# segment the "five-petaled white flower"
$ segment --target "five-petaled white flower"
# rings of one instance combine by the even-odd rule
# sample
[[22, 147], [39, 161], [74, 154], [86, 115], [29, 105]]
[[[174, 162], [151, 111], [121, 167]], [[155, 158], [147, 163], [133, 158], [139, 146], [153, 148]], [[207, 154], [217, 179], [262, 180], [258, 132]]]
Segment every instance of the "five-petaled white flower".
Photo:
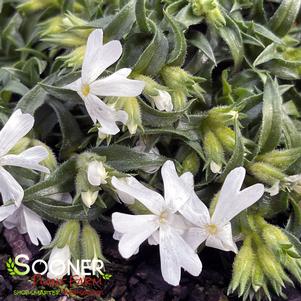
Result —
[[164, 198], [158, 193], [144, 186], [131, 176], [130, 181], [121, 181], [114, 177], [112, 179], [112, 184], [116, 189], [129, 195], [141, 202], [150, 212], [150, 214], [142, 215], [132, 215], [120, 213], [113, 213], [112, 220], [114, 228], [120, 239], [119, 244], [119, 251], [124, 258], [128, 258], [135, 254], [143, 242], [148, 238], [150, 243], [159, 243], [161, 266], [162, 275], [165, 281], [173, 285], [178, 285], [180, 281], [181, 271], [182, 267], [191, 274], [195, 276], [199, 275], [202, 269], [202, 264], [197, 254], [185, 241], [182, 236], [187, 226], [184, 219], [176, 212], [191, 198], [191, 190], [187, 190], [182, 184], [176, 172], [175, 167], [172, 161], [166, 161], [161, 170], [164, 186]]
[[65, 86], [63, 88], [74, 90], [80, 95], [84, 102], [87, 110], [91, 118], [96, 125], [97, 121], [100, 125], [99, 132], [100, 135], [114, 135], [120, 131], [115, 122], [119, 121], [126, 125], [128, 117], [127, 113], [121, 110], [117, 111], [113, 108], [105, 104], [98, 96], [107, 96], [132, 97], [140, 95], [143, 90], [145, 85], [143, 81], [133, 80], [126, 78], [131, 74], [131, 69], [125, 68], [119, 70], [105, 78], [97, 79], [105, 70], [119, 59], [122, 53], [122, 46], [120, 42], [115, 40], [103, 45], [103, 31], [100, 29], [96, 29], [89, 35], [81, 73], [81, 78]]
[[4, 205], [0, 207], [0, 221], [3, 221], [3, 225], [8, 229], [17, 228], [20, 234], [28, 233], [29, 237], [31, 241], [34, 245], [38, 245], [40, 240], [42, 245], [48, 245], [51, 241], [51, 236], [48, 230], [44, 224], [40, 216], [27, 207], [23, 205], [18, 207], [13, 204], [11, 205]]
[[18, 208], [22, 201], [24, 193], [23, 189], [10, 173], [3, 167], [8, 166], [15, 166], [34, 170], [49, 173], [49, 169], [41, 165], [40, 162], [47, 158], [49, 154], [46, 148], [39, 146], [32, 147], [16, 155], [7, 153], [18, 143], [18, 141], [22, 138], [32, 129], [34, 122], [34, 118], [29, 114], [22, 114], [21, 110], [16, 110], [11, 116], [0, 132], [0, 190], [2, 197], [3, 203], [6, 204], [10, 201], [13, 201]]
[[246, 172], [243, 167], [238, 167], [230, 172], [226, 178], [219, 195], [215, 209], [211, 217], [207, 208], [198, 198], [193, 189], [193, 178], [187, 173], [181, 176], [186, 184], [188, 189], [193, 192], [194, 197], [179, 210], [183, 216], [193, 224], [196, 225], [189, 228], [184, 235], [186, 241], [195, 249], [202, 243], [205, 241], [206, 246], [216, 248], [221, 250], [237, 252], [237, 248], [232, 235], [232, 230], [230, 221], [241, 212], [252, 205], [260, 199], [264, 193], [264, 184], [256, 184], [242, 190], [240, 190], [244, 180]]

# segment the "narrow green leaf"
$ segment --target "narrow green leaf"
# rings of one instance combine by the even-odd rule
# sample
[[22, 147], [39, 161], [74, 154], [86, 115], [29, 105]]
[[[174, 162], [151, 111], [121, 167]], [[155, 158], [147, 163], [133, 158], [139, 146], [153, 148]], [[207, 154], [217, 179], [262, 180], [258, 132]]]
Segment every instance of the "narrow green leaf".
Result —
[[236, 70], [238, 70], [243, 60], [244, 54], [244, 49], [243, 42], [240, 30], [236, 23], [229, 17], [226, 16], [227, 25], [220, 28], [219, 29], [220, 36], [221, 36], [228, 46], [231, 52], [234, 62], [234, 66]]
[[205, 35], [199, 32], [195, 31], [194, 31], [189, 39], [190, 44], [191, 44], [199, 49], [216, 65], [218, 65], [217, 64], [213, 50], [209, 42], [205, 36]]
[[163, 156], [152, 153], [146, 153], [131, 149], [125, 146], [121, 145], [111, 145], [113, 146], [101, 147], [92, 149], [92, 151], [100, 155], [106, 157], [106, 163], [116, 169], [120, 171], [126, 172], [139, 169], [161, 167], [166, 160]]
[[292, 27], [295, 22], [300, 9], [301, 1], [301, 0], [283, 0], [275, 13], [270, 20], [269, 23], [271, 30], [279, 36], [282, 37], [286, 35]]
[[181, 29], [177, 21], [170, 15], [165, 11], [164, 12], [165, 17], [172, 29], [174, 36], [174, 47], [172, 51], [169, 55], [168, 62], [166, 62], [170, 65], [177, 66], [181, 66], [184, 64], [186, 55], [187, 49], [186, 39], [184, 33]]
[[120, 11], [119, 13], [115, 15], [113, 19], [104, 29], [104, 33], [105, 37], [108, 41], [116, 39], [116, 40], [120, 40], [124, 35], [128, 34], [132, 27], [135, 21], [135, 0], [130, 0]]
[[301, 209], [299, 204], [295, 200], [291, 199], [290, 198], [290, 202], [292, 206], [292, 211], [290, 215], [290, 217], [286, 226], [286, 230], [298, 237], [301, 237]]
[[62, 138], [62, 143], [60, 151], [60, 155], [61, 159], [65, 159], [70, 157], [73, 153], [77, 151], [78, 148], [81, 144], [84, 138], [84, 136], [76, 120], [73, 116], [65, 107], [62, 103], [57, 100], [53, 98], [49, 98], [47, 102], [53, 109], [56, 113], [61, 130], [63, 139]]
[[282, 108], [281, 110], [282, 102], [282, 98], [280, 94], [278, 83], [268, 76], [265, 84], [264, 91], [263, 99], [262, 122], [258, 144], [258, 152], [261, 153], [267, 152], [273, 150], [279, 143], [281, 137], [282, 129]]

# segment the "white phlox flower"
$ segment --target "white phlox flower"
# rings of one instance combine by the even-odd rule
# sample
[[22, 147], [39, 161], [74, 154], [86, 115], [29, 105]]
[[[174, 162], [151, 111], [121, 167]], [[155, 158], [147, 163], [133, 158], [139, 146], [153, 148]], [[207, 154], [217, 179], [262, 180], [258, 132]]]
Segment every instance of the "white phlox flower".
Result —
[[173, 161], [166, 161], [161, 170], [164, 186], [164, 198], [158, 193], [146, 187], [140, 183], [134, 178], [130, 177], [131, 181], [121, 181], [115, 177], [112, 178], [112, 185], [119, 191], [126, 193], [143, 204], [150, 212], [150, 214], [140, 215], [132, 215], [120, 213], [113, 213], [112, 218], [113, 225], [116, 232], [114, 236], [120, 238], [119, 245], [119, 252], [124, 258], [128, 258], [135, 254], [143, 242], [150, 238], [150, 243], [159, 243], [161, 266], [162, 275], [165, 281], [173, 285], [179, 285], [181, 273], [181, 268], [183, 268], [191, 274], [195, 276], [199, 275], [202, 269], [202, 264], [197, 254], [185, 241], [182, 236], [187, 227], [185, 220], [176, 212], [191, 198], [191, 190], [187, 190], [177, 175]]
[[81, 72], [81, 78], [63, 87], [77, 92], [83, 100], [89, 114], [95, 125], [98, 121], [100, 125], [99, 132], [100, 135], [114, 135], [119, 132], [119, 128], [115, 123], [119, 121], [126, 125], [128, 117], [127, 113], [121, 110], [117, 111], [113, 108], [105, 104], [98, 96], [134, 97], [140, 95], [143, 90], [145, 85], [143, 81], [133, 80], [126, 78], [131, 74], [131, 69], [127, 68], [123, 68], [104, 78], [97, 79], [105, 70], [116, 62], [120, 57], [122, 53], [122, 46], [120, 42], [116, 40], [103, 44], [103, 31], [100, 29], [96, 29], [89, 35]]
[[219, 195], [218, 201], [215, 208], [214, 213], [210, 216], [209, 211], [205, 205], [201, 202], [193, 190], [193, 177], [188, 173], [182, 174], [181, 179], [187, 184], [187, 188], [193, 192], [194, 197], [180, 209], [181, 214], [195, 226], [193, 226], [187, 230], [184, 236], [186, 241], [195, 249], [202, 243], [205, 241], [206, 246], [215, 248], [226, 251], [232, 251], [237, 253], [237, 248], [232, 235], [232, 230], [230, 221], [242, 211], [251, 206], [261, 198], [264, 193], [264, 184], [256, 184], [242, 190], [240, 190], [244, 180], [246, 172], [243, 167], [238, 167], [230, 172], [226, 178]]
[[38, 245], [40, 240], [42, 245], [48, 245], [51, 241], [51, 236], [48, 230], [44, 224], [40, 216], [26, 206], [22, 205], [18, 207], [14, 204], [10, 205], [4, 205], [0, 207], [0, 221], [3, 221], [4, 226], [9, 229], [16, 228], [21, 235], [27, 233], [31, 241], [34, 245]]
[[10, 117], [0, 132], [0, 190], [2, 197], [3, 203], [6, 204], [10, 201], [14, 202], [16, 206], [20, 206], [23, 198], [24, 192], [22, 188], [14, 178], [5, 168], [5, 166], [15, 166], [34, 170], [49, 173], [49, 169], [39, 163], [49, 156], [47, 149], [42, 146], [37, 146], [27, 149], [19, 154], [9, 154], [9, 152], [18, 142], [22, 138], [32, 129], [34, 122], [34, 118], [29, 114], [22, 114], [21, 110], [16, 110]]

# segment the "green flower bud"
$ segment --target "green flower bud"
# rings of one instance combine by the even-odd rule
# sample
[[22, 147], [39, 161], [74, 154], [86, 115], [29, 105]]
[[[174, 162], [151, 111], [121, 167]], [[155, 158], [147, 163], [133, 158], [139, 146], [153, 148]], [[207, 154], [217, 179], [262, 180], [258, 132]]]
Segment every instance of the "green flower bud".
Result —
[[74, 258], [80, 258], [79, 242], [80, 228], [80, 224], [78, 221], [74, 220], [70, 220], [62, 224], [59, 228], [53, 241], [50, 246], [53, 247], [55, 246], [59, 248], [63, 248], [67, 245], [69, 246], [71, 253]]
[[69, 31], [58, 33], [52, 34], [47, 37], [42, 39], [43, 41], [62, 47], [73, 48], [85, 45], [90, 32], [90, 30], [79, 30], [75, 31]]
[[261, 266], [264, 273], [270, 281], [275, 283], [277, 289], [278, 286], [283, 287], [284, 285], [284, 281], [289, 282], [290, 282], [290, 280], [288, 276], [287, 276], [278, 260], [271, 251], [267, 248], [263, 242], [262, 243], [258, 237], [256, 241], [257, 247], [257, 249], [256, 254]]
[[210, 168], [213, 173], [219, 173], [222, 167], [224, 161], [225, 161], [223, 148], [222, 145], [219, 140], [216, 136], [210, 129], [206, 128], [203, 135], [203, 143], [206, 156], [210, 163]]
[[63, 25], [63, 17], [59, 15], [51, 18], [39, 24], [40, 28], [40, 34], [43, 38], [44, 37], [48, 35], [59, 33], [63, 31], [64, 30]]
[[42, 146], [47, 149], [48, 153], [49, 154], [47, 158], [42, 161], [42, 165], [43, 165], [49, 169], [50, 171], [54, 171], [57, 167], [58, 166], [56, 157], [53, 152], [52, 149], [45, 144], [38, 140], [34, 139], [33, 141], [32, 139], [32, 146]]
[[134, 135], [137, 131], [138, 127], [143, 130], [142, 122], [141, 111], [139, 103], [137, 98], [135, 97], [122, 97], [118, 99], [118, 102], [117, 107], [121, 107], [128, 115], [128, 120], [126, 124], [131, 135]]
[[[66, 29], [70, 29], [74, 27], [78, 27], [83, 26], [87, 24], [87, 21], [80, 18], [76, 16], [70, 12], [69, 12], [65, 14], [65, 18], [62, 21]], [[91, 33], [92, 32], [92, 28], [91, 30], [87, 30]]]
[[31, 143], [32, 143], [32, 139], [27, 137], [22, 137], [24, 138], [21, 138], [9, 152], [11, 154], [19, 154], [27, 149], [32, 146]]
[[107, 261], [104, 256], [102, 252], [101, 242], [98, 234], [93, 227], [92, 227], [87, 223], [85, 223], [83, 227], [81, 238], [81, 244], [82, 258], [87, 259], [91, 259], [91, 260], [95, 258], [100, 260]]
[[169, 66], [165, 66], [161, 71], [161, 75], [166, 86], [172, 90], [172, 95], [175, 109], [178, 110], [182, 109], [185, 105], [188, 96], [194, 96], [200, 98], [202, 98], [203, 89], [199, 85], [204, 79], [190, 74], [184, 70], [179, 67]]
[[256, 162], [254, 163], [249, 163], [247, 166], [248, 171], [253, 175], [259, 180], [264, 183], [272, 186], [276, 183], [285, 179], [286, 176], [282, 171], [275, 167], [269, 164], [262, 162]]
[[17, 6], [17, 9], [23, 12], [28, 13], [32, 13], [37, 11], [46, 9], [50, 7], [52, 7], [59, 8], [62, 2], [63, 1], [57, 0], [42, 0], [44, 1], [38, 0], [28, 0]]
[[263, 288], [265, 284], [265, 280], [264, 273], [261, 266], [259, 262], [255, 260], [253, 264], [251, 277], [252, 279], [252, 287], [254, 291], [254, 292], [258, 292], [261, 288]]
[[215, 128], [214, 131], [215, 134], [220, 141], [225, 150], [231, 153], [232, 153], [235, 147], [235, 132], [230, 128], [225, 126], [222, 126]]
[[293, 163], [301, 157], [301, 148], [291, 148], [293, 149], [281, 150], [274, 150], [272, 151], [256, 157], [256, 161], [261, 162], [267, 163], [277, 168], [282, 171], [284, 171], [290, 167]]
[[198, 173], [200, 166], [200, 159], [196, 152], [191, 152], [184, 160], [182, 164], [183, 168], [183, 172], [190, 172], [194, 175], [196, 175]]
[[233, 266], [233, 270], [232, 279], [229, 288], [229, 292], [234, 292], [238, 288], [240, 297], [245, 291], [249, 285], [251, 280], [253, 267], [255, 260], [254, 253], [252, 247], [252, 240], [251, 236], [247, 236], [244, 241], [243, 245], [239, 252], [236, 256]]
[[175, 90], [171, 92], [172, 100], [175, 111], [180, 111], [186, 106], [187, 102], [187, 97], [186, 93], [182, 90]]
[[207, 22], [215, 26], [216, 27], [221, 27], [225, 25], [226, 25], [226, 21], [220, 9], [219, 4], [217, 0], [190, 0], [190, 2], [192, 6], [193, 14], [197, 16], [205, 16]]
[[85, 52], [86, 48], [85, 44], [84, 46], [80, 46], [76, 48], [68, 54], [63, 56], [59, 56], [58, 59], [62, 60], [66, 66], [72, 68], [76, 69], [80, 67], [82, 65]]
[[212, 126], [217, 127], [221, 126], [225, 126], [233, 124], [233, 121], [238, 118], [239, 114], [239, 113], [228, 106], [218, 106], [208, 111], [206, 119], [206, 123], [212, 127]]

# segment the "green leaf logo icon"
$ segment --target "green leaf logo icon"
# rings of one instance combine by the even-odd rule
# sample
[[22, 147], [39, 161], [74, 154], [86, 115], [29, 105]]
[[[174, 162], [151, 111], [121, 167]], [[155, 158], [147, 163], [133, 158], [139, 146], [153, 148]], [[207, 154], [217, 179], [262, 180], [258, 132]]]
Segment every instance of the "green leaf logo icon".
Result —
[[15, 265], [15, 263], [12, 259], [11, 257], [7, 260], [6, 265], [8, 273], [12, 276], [23, 276], [24, 274], [23, 272], [19, 271]]

